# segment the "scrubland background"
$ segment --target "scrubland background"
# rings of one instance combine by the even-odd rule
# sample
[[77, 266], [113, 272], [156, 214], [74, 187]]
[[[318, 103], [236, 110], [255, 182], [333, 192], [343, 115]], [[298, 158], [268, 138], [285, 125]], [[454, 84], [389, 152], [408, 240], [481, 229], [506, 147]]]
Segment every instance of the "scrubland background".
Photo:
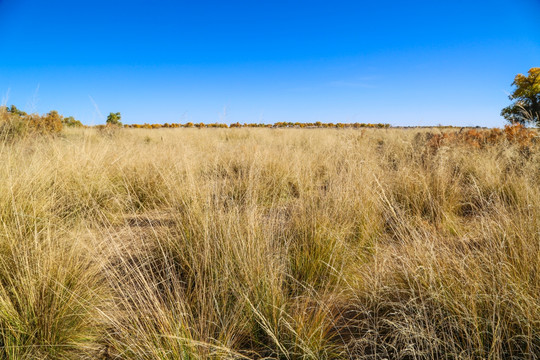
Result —
[[540, 354], [540, 153], [532, 132], [523, 139], [510, 136], [485, 137], [478, 143], [457, 134], [438, 135], [442, 130], [356, 129], [65, 129], [57, 136], [33, 136], [0, 142], [0, 359], [525, 359], [538, 359]]

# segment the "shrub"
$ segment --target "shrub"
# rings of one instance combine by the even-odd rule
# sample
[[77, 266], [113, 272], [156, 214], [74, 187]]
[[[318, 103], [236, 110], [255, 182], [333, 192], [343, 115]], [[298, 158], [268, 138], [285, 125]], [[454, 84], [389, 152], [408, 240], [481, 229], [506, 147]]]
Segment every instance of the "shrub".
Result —
[[427, 144], [432, 150], [436, 150], [443, 146], [455, 144], [460, 144], [479, 149], [489, 146], [493, 146], [505, 141], [511, 144], [516, 144], [522, 148], [526, 148], [532, 145], [537, 134], [534, 130], [528, 129], [521, 124], [516, 124], [512, 125], [506, 125], [503, 130], [496, 128], [488, 130], [481, 130], [471, 129], [463, 131], [463, 130], [452, 132], [447, 132], [440, 134], [430, 134]]
[[14, 115], [8, 108], [2, 107], [0, 110], [0, 140], [5, 141], [10, 141], [14, 139], [23, 137], [27, 135], [29, 129], [27, 123], [24, 118], [18, 115]]
[[31, 131], [35, 132], [39, 134], [55, 134], [59, 133], [62, 129], [62, 116], [56, 111], [54, 110], [43, 116], [40, 116], [36, 114], [30, 115], [28, 116], [28, 120], [30, 124]]
[[62, 124], [67, 127], [83, 127], [83, 125], [80, 121], [75, 119], [73, 116], [69, 116], [62, 119]]
[[14, 105], [9, 108], [5, 107], [0, 108], [0, 138], [5, 141], [10, 141], [30, 135], [53, 135], [57, 134], [61, 131], [63, 126], [62, 121], [62, 116], [58, 114], [58, 112], [54, 110], [42, 116], [38, 114], [27, 114], [19, 110]]
[[120, 126], [122, 126], [121, 120], [121, 116], [120, 112], [114, 113], [111, 112], [108, 116], [106, 122], [107, 125]]

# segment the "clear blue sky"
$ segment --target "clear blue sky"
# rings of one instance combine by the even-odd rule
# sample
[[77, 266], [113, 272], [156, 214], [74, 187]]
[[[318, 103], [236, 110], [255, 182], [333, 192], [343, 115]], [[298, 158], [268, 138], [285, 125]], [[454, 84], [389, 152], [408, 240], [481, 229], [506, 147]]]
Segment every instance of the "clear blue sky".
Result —
[[14, 104], [26, 111], [44, 113], [54, 108], [64, 115], [72, 115], [89, 125], [103, 123], [108, 112], [121, 112], [125, 123], [202, 122], [266, 122], [289, 121], [312, 122], [384, 122], [396, 125], [421, 125], [440, 124], [500, 126], [505, 122], [499, 115], [500, 109], [509, 103], [507, 96], [514, 76], [540, 64], [540, 0], [442, 1], [320, 1], [316, 0], [262, 1], [138, 1], [73, 1], [0, 0], [0, 94], [6, 104]]

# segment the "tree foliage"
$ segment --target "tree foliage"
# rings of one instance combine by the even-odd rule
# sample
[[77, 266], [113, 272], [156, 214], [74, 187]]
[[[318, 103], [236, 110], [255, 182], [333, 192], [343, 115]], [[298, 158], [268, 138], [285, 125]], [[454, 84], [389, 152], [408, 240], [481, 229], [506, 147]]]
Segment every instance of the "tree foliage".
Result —
[[62, 119], [62, 124], [67, 127], [82, 127], [83, 125], [80, 121], [75, 119], [73, 116], [69, 116]]
[[111, 125], [122, 126], [121, 120], [121, 116], [120, 112], [116, 112], [116, 113], [111, 112], [108, 116], [106, 122], [107, 125]]
[[515, 102], [502, 110], [501, 115], [511, 123], [521, 123], [519, 124], [532, 123], [540, 127], [540, 68], [532, 68], [528, 71], [528, 75], [518, 74], [513, 81], [512, 85], [516, 87], [512, 94], [508, 98]]
[[11, 106], [6, 108], [8, 113], [10, 113], [14, 115], [22, 116], [26, 116], [27, 114], [27, 113], [18, 109], [15, 105], [11, 105]]
[[0, 141], [9, 141], [22, 138], [31, 135], [55, 135], [61, 132], [63, 125], [63, 117], [58, 112], [53, 110], [46, 114], [42, 115], [36, 114], [37, 113], [29, 114], [16, 108], [16, 106], [12, 105], [10, 107], [4, 106], [0, 106]]
[[44, 134], [54, 134], [59, 133], [62, 129], [62, 116], [55, 110], [53, 110], [43, 116], [35, 115], [29, 116], [29, 120], [31, 128], [36, 132]]

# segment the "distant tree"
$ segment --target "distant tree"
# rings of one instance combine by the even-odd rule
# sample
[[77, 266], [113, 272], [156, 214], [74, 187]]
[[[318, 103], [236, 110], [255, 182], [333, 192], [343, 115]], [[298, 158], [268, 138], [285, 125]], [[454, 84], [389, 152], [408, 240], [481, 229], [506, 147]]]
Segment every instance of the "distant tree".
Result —
[[27, 113], [18, 109], [15, 105], [11, 105], [11, 106], [7, 108], [7, 111], [13, 114], [21, 116], [26, 116], [27, 114]]
[[107, 126], [108, 125], [122, 126], [121, 120], [121, 116], [120, 112], [114, 113], [111, 112], [108, 116], [106, 122]]
[[519, 123], [521, 124], [532, 123], [540, 127], [540, 68], [532, 68], [528, 71], [528, 75], [518, 74], [511, 85], [517, 87], [509, 97], [509, 99], [515, 101], [514, 103], [509, 106], [502, 109], [501, 114], [505, 119], [512, 123]]
[[83, 125], [80, 121], [75, 119], [73, 116], [69, 116], [62, 119], [62, 124], [67, 127], [82, 127]]
[[40, 116], [36, 114], [28, 115], [27, 117], [32, 130], [38, 133], [45, 134], [52, 134], [59, 133], [62, 129], [62, 117], [57, 111], [53, 110], [43, 116]]

